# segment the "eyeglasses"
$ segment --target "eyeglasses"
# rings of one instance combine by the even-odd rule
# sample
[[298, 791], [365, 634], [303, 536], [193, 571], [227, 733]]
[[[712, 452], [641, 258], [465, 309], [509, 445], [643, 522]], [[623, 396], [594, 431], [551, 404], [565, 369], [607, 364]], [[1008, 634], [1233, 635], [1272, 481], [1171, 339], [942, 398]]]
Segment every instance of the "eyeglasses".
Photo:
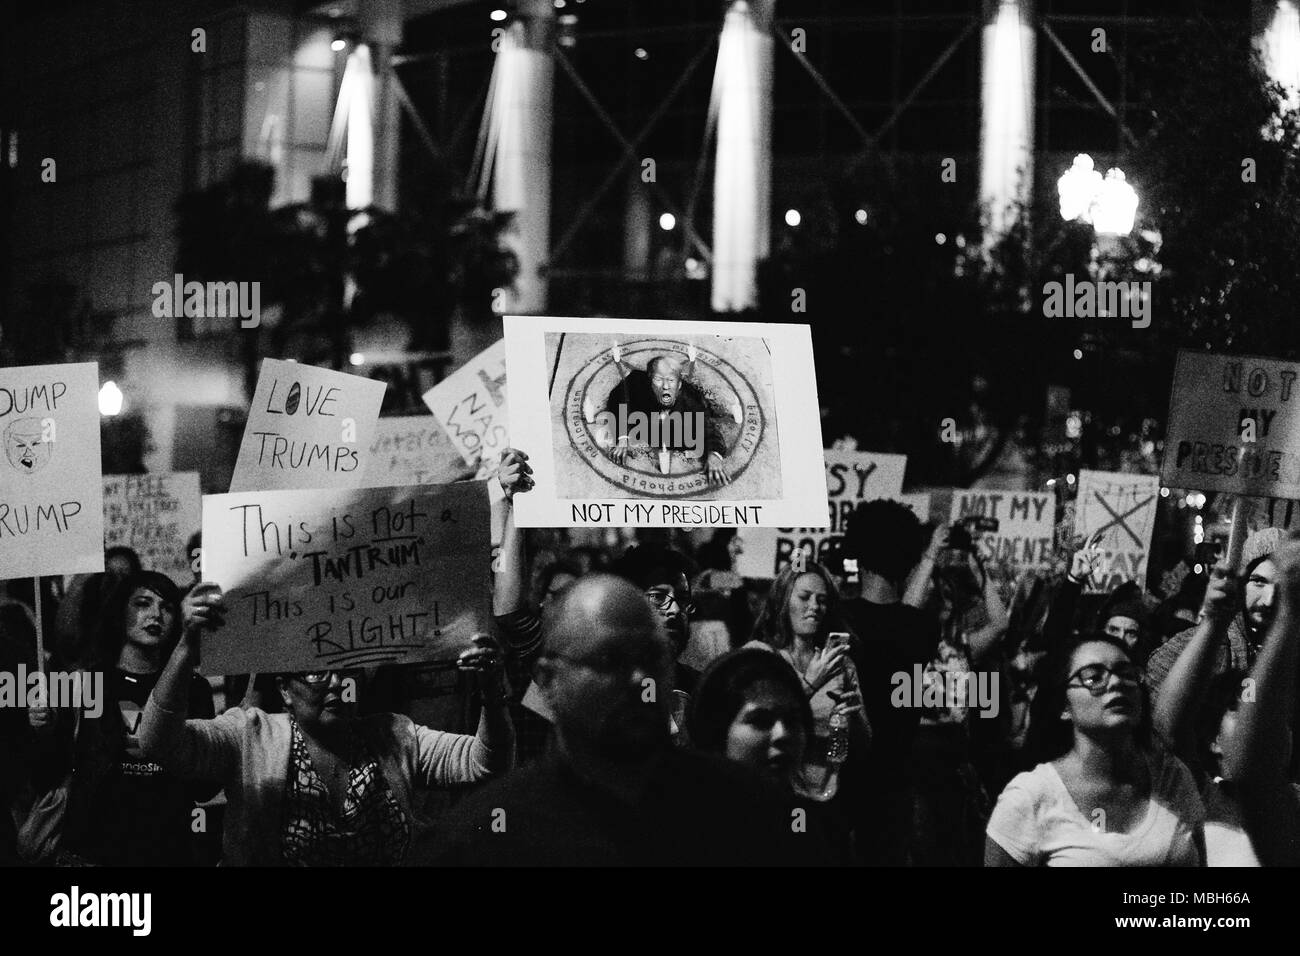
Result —
[[1112, 675], [1127, 683], [1141, 684], [1143, 677], [1142, 669], [1130, 662], [1120, 662], [1112, 667], [1104, 664], [1094, 664], [1086, 665], [1075, 672], [1068, 680], [1066, 687], [1079, 687], [1087, 690], [1094, 696], [1100, 696], [1105, 693]]
[[655, 608], [662, 611], [668, 610], [675, 603], [686, 615], [694, 612], [694, 606], [688, 591], [680, 600], [673, 588], [666, 586], [658, 586], [645, 590], [645, 595]]

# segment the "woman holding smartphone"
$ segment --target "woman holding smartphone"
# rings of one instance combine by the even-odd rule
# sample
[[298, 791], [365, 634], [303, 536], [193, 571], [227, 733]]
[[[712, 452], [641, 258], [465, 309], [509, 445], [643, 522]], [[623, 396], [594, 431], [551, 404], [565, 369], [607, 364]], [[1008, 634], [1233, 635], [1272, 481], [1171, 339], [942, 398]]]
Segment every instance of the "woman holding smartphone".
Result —
[[[854, 639], [839, 615], [839, 594], [831, 575], [823, 566], [810, 560], [789, 566], [776, 577], [755, 626], [753, 644], [765, 645], [781, 655], [797, 675], [811, 706], [816, 732], [808, 747], [808, 772], [823, 779], [811, 781], [824, 800], [834, 796], [838, 786], [838, 770], [848, 757], [862, 757], [869, 745], [870, 731], [863, 708], [856, 667], [850, 657]], [[846, 721], [847, 727], [836, 726]]]

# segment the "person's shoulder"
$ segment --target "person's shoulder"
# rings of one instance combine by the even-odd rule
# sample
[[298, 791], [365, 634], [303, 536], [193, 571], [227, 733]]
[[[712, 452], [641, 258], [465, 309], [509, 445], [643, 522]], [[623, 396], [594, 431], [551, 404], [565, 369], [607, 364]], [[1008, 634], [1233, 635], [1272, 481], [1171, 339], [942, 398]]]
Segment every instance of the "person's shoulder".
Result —
[[1036, 809], [1048, 804], [1058, 802], [1063, 789], [1059, 774], [1051, 762], [1037, 764], [1033, 769], [1020, 772], [1009, 781], [999, 797], [999, 802], [1008, 801], [1017, 802]]

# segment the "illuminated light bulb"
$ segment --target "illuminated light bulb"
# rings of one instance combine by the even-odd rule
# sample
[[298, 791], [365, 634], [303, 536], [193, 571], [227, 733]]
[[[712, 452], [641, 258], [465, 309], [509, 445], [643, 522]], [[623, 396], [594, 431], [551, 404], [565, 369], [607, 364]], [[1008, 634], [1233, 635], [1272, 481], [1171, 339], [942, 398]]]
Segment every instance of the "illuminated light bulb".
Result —
[[106, 416], [117, 416], [122, 410], [124, 399], [121, 389], [112, 381], [108, 381], [101, 388], [98, 394], [99, 413]]

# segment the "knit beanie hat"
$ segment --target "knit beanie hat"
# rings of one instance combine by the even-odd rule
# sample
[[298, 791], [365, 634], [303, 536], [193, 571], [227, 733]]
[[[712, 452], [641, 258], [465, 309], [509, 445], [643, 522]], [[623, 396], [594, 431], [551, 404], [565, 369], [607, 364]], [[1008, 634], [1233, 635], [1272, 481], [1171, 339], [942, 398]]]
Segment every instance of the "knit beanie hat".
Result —
[[1249, 534], [1243, 546], [1242, 557], [1242, 563], [1245, 574], [1250, 574], [1259, 563], [1272, 556], [1285, 534], [1284, 530], [1274, 527], [1266, 527]]

